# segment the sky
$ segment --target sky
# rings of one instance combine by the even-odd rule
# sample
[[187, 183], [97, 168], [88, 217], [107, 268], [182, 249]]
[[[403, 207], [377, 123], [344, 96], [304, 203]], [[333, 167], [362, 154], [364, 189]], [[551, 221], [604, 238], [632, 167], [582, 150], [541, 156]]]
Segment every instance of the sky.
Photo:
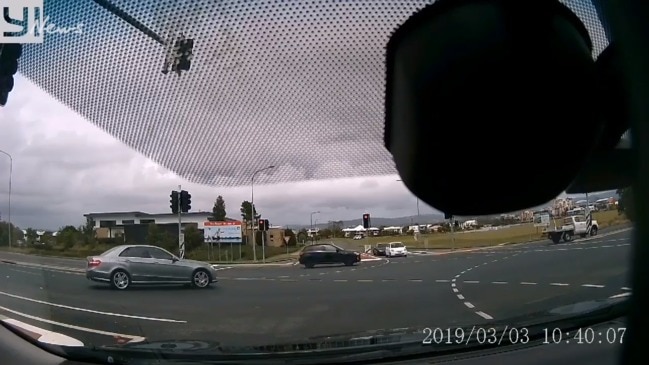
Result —
[[[22, 228], [34, 228], [55, 230], [66, 225], [79, 225], [84, 222], [84, 213], [134, 210], [152, 213], [169, 213], [169, 193], [179, 185], [192, 194], [192, 211], [210, 211], [217, 196], [222, 195], [225, 199], [228, 216], [238, 218], [240, 203], [251, 198], [251, 187], [227, 188], [189, 183], [119, 141], [55, 100], [21, 75], [17, 75], [14, 90], [10, 95], [8, 105], [0, 110], [0, 149], [10, 154], [13, 160], [11, 207], [12, 222]], [[274, 224], [309, 224], [310, 212], [321, 211], [315, 218], [320, 222], [347, 219], [359, 219], [366, 211], [377, 217], [398, 217], [416, 215], [416, 199], [395, 175], [254, 186], [256, 209]], [[3, 220], [7, 220], [8, 202], [9, 159], [0, 153], [0, 211]], [[421, 214], [437, 212], [421, 202], [420, 207]]]
[[[179, 185], [192, 194], [193, 211], [209, 211], [218, 195], [224, 196], [229, 217], [239, 218], [240, 203], [251, 198], [250, 186], [228, 187], [190, 183], [119, 141], [102, 127], [146, 151], [148, 156], [166, 157], [166, 166], [175, 166], [196, 181], [248, 182], [249, 172], [272, 163], [279, 166], [267, 176], [258, 176], [259, 181], [278, 181], [273, 176], [283, 176], [285, 181], [297, 181], [306, 176], [318, 178], [340, 175], [335, 173], [393, 171], [393, 164], [383, 146], [383, 46], [392, 28], [427, 2], [422, 0], [394, 9], [392, 2], [329, 2], [323, 7], [315, 3], [286, 2], [278, 8], [273, 0], [262, 5], [240, 5], [237, 1], [198, 22], [184, 24], [198, 39], [192, 71], [180, 77], [160, 77], [160, 47], [138, 31], [94, 4], [77, 2], [49, 2], [50, 23], [66, 27], [84, 23], [82, 34], [47, 34], [45, 44], [24, 49], [20, 68], [55, 94], [87, 112], [100, 127], [84, 119], [56, 101], [26, 79], [18, 75], [8, 106], [0, 110], [0, 149], [13, 156], [12, 222], [23, 228], [56, 229], [62, 226], [83, 224], [83, 213], [136, 210], [151, 213], [169, 213], [169, 193]], [[417, 215], [416, 199], [394, 175], [255, 186], [256, 210], [275, 225], [308, 224], [312, 211], [320, 211], [317, 221], [359, 219], [366, 211], [376, 217], [397, 217]], [[120, 3], [161, 32], [171, 17], [159, 15], [178, 5], [175, 1], [156, 2], [155, 16], [143, 14], [149, 3], [128, 1]], [[8, 159], [0, 153], [0, 213], [3, 220], [8, 218]], [[379, 16], [368, 24], [352, 19], [341, 20], [340, 14], [361, 14], [355, 6], [372, 8]], [[598, 29], [591, 5], [581, 0], [572, 4], [591, 29]], [[183, 144], [184, 153], [157, 152], [188, 135], [192, 143]], [[286, 14], [312, 14], [300, 21], [286, 21]], [[197, 5], [186, 1], [184, 12], [198, 11]], [[245, 62], [234, 69], [224, 66], [226, 61]], [[437, 212], [422, 202], [420, 214]], [[266, 139], [248, 138], [261, 129]], [[263, 19], [263, 26], [244, 20]], [[210, 156], [227, 156], [224, 163]], [[129, 39], [129, 47], [121, 47], [123, 39]], [[177, 120], [184, 120], [183, 128], [178, 128]], [[357, 153], [362, 142], [365, 153]], [[290, 39], [283, 43], [269, 39]], [[314, 22], [314, 14], [324, 14]], [[122, 128], [126, 120], [132, 128]], [[43, 59], [52, 61], [44, 68]], [[90, 58], [78, 54], [94, 54]]]

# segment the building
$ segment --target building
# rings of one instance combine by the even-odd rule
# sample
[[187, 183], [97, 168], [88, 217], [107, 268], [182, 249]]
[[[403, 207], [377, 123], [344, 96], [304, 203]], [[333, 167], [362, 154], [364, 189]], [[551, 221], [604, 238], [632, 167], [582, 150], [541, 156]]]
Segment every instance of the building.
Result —
[[[171, 213], [164, 213], [156, 214], [134, 211], [132, 212], [118, 212], [96, 213], [89, 213], [84, 215], [88, 221], [92, 222], [95, 232], [95, 237], [100, 238], [115, 238], [124, 237], [128, 231], [135, 241], [141, 241], [145, 231], [149, 224], [154, 224], [166, 228], [172, 234], [178, 234], [178, 215]], [[205, 223], [213, 214], [209, 212], [194, 212], [190, 213], [183, 213], [181, 217], [183, 228], [193, 226], [202, 231], [205, 227]], [[228, 218], [228, 222], [233, 220]]]
[[370, 228], [366, 230], [362, 225], [357, 225], [359, 226], [342, 229], [346, 238], [351, 237], [357, 235], [361, 235], [366, 236], [364, 235], [378, 236], [380, 232], [380, 229], [375, 227], [370, 227]]
[[278, 226], [273, 226], [275, 227], [270, 227], [266, 233], [265, 242], [266, 246], [275, 247], [282, 247], [286, 245], [286, 238], [289, 237], [285, 235], [285, 228]]

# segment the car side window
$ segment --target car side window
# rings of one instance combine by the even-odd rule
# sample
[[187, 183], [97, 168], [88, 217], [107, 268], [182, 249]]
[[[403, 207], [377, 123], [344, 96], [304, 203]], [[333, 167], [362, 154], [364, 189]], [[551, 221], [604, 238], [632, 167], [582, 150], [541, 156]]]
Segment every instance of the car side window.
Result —
[[166, 252], [160, 249], [156, 248], [149, 248], [149, 254], [150, 252], [152, 258], [157, 259], [159, 259], [172, 260], [173, 256]]
[[129, 247], [120, 253], [119, 257], [138, 258], [150, 258], [150, 256], [146, 254], [142, 248], [138, 247]]
[[333, 246], [329, 245], [325, 246], [324, 245], [325, 251], [330, 252], [336, 252], [337, 250], [337, 248]]

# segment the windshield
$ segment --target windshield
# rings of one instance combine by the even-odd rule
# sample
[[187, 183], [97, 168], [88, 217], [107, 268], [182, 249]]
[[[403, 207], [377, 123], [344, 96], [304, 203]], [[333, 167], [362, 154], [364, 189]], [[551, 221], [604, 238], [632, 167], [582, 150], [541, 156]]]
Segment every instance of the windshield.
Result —
[[[0, 113], [0, 276], [0, 316], [73, 338], [92, 351], [118, 346], [161, 352], [187, 347], [222, 355], [225, 348], [268, 350], [267, 345], [286, 344], [309, 352], [332, 337], [352, 347], [381, 332], [397, 343], [407, 330], [426, 339], [425, 329], [488, 328], [496, 323], [519, 328], [525, 320], [546, 322], [559, 316], [553, 310], [580, 302], [624, 298], [632, 292], [627, 272], [634, 226], [628, 208], [630, 189], [563, 194], [538, 206], [502, 214], [449, 216], [411, 193], [395, 167], [395, 160], [385, 146], [386, 45], [395, 29], [433, 1], [220, 1], [124, 0], [68, 1], [44, 0], [48, 31], [41, 43], [24, 42], [7, 104]], [[480, 156], [449, 155], [418, 162], [417, 174], [444, 179], [453, 163], [472, 173], [476, 165], [509, 164], [513, 173], [529, 153], [516, 150], [506, 157], [486, 151]], [[562, 1], [586, 25], [597, 57], [609, 43], [592, 2]], [[448, 138], [445, 134], [425, 133], [431, 145]], [[548, 141], [558, 157], [570, 141], [565, 144]], [[475, 174], [475, 185], [494, 177]], [[554, 164], [539, 164], [551, 176]], [[597, 206], [588, 217], [580, 207]], [[521, 179], [532, 191], [538, 184]]]

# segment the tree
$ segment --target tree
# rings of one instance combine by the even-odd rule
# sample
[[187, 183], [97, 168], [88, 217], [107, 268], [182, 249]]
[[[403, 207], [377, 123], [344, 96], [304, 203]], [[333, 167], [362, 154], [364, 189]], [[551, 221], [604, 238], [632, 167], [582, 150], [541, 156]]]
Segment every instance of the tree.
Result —
[[[242, 202], [240, 210], [241, 215], [244, 221], [251, 222], [259, 216], [259, 212], [256, 211], [256, 207], [253, 207], [251, 202], [250, 202], [246, 200]], [[251, 210], [254, 210], [254, 219], [251, 215]]]
[[11, 236], [12, 244], [15, 244], [19, 240], [23, 238], [22, 230], [12, 224], [10, 226], [8, 222], [0, 221], [0, 246], [8, 246], [9, 235], [8, 234], [9, 229], [11, 229]]
[[300, 242], [306, 242], [306, 241], [308, 238], [307, 230], [303, 228], [298, 232], [297, 237], [297, 241]]
[[319, 236], [323, 238], [329, 238], [332, 236], [332, 232], [331, 229], [327, 228], [323, 228], [325, 229], [321, 229], [318, 233], [318, 237]]
[[162, 247], [174, 253], [179, 253], [177, 237], [173, 236], [163, 229], [162, 229], [155, 224], [151, 223], [148, 228], [147, 236], [146, 240], [147, 244]]
[[631, 221], [635, 221], [635, 216], [634, 199], [633, 192], [631, 186], [626, 188], [616, 190], [619, 197], [618, 204], [618, 212], [623, 214]]
[[287, 244], [285, 240], [285, 245], [292, 246], [296, 246], [297, 244], [297, 239], [295, 234], [291, 229], [287, 228], [284, 231], [284, 235], [285, 237], [289, 237], [288, 243]]
[[76, 243], [80, 241], [81, 235], [79, 231], [73, 226], [67, 226], [60, 228], [58, 233], [56, 237], [56, 243], [63, 246], [65, 249], [69, 249], [73, 247]]
[[28, 243], [30, 244], [34, 244], [38, 236], [37, 231], [32, 228], [28, 228], [27, 227], [25, 236]]
[[204, 238], [199, 229], [195, 225], [191, 225], [184, 228], [184, 239], [186, 251], [191, 251], [201, 247], [204, 243]]
[[213, 207], [212, 212], [212, 218], [216, 221], [225, 221], [226, 219], [226, 207], [225, 202], [222, 196], [220, 195], [219, 195], [216, 200]]

